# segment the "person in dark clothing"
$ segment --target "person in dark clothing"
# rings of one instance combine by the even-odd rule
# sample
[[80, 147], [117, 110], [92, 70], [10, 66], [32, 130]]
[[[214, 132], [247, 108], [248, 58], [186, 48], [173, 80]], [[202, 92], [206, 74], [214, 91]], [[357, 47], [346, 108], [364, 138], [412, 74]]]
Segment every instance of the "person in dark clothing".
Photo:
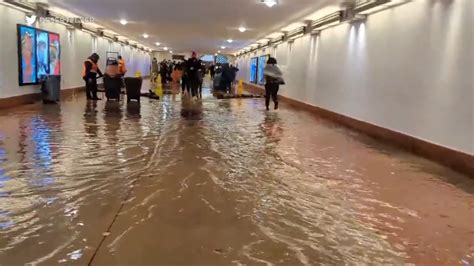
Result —
[[192, 97], [197, 96], [199, 85], [200, 84], [199, 71], [202, 67], [202, 62], [197, 57], [197, 55], [194, 51], [192, 54], [192, 58], [189, 59], [186, 64], [186, 70], [188, 78], [189, 88], [190, 86], [191, 90]]
[[266, 110], [269, 110], [270, 98], [272, 98], [274, 105], [274, 110], [278, 109], [278, 93], [280, 84], [285, 84], [283, 79], [281, 70], [278, 67], [276, 58], [270, 57], [267, 62], [267, 64], [264, 69], [264, 75], [266, 83], [265, 84], [265, 98]]
[[98, 62], [100, 58], [98, 54], [97, 53], [93, 53], [84, 63], [82, 76], [86, 84], [86, 95], [88, 100], [101, 100], [97, 95], [97, 79], [103, 76], [103, 75], [98, 66]]
[[160, 73], [162, 85], [165, 85], [167, 82], [168, 69], [167, 65], [165, 61], [163, 61], [160, 65]]
[[210, 67], [209, 71], [210, 71], [211, 80], [212, 78], [213, 80], [215, 75], [216, 69], [216, 67], [213, 63]]
[[232, 84], [235, 84], [236, 79], [237, 75], [237, 73], [239, 70], [238, 68], [232, 65], [229, 67], [231, 68], [232, 80]]
[[232, 83], [233, 77], [232, 70], [229, 65], [228, 63], [227, 63], [222, 66], [221, 84], [222, 84], [221, 86], [226, 92], [231, 93], [232, 91]]
[[183, 74], [181, 79], [181, 83], [182, 93], [188, 92], [189, 95], [190, 91], [189, 84], [188, 74], [186, 68], [183, 68]]

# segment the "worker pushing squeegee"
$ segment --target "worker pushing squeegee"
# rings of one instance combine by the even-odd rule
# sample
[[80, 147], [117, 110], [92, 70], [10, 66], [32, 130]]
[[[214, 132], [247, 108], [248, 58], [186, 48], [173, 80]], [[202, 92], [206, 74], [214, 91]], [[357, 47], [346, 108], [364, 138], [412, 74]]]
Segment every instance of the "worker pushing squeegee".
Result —
[[82, 76], [83, 78], [86, 83], [86, 91], [87, 99], [90, 100], [101, 100], [101, 99], [97, 97], [97, 93], [98, 89], [97, 84], [97, 79], [103, 77], [103, 75], [98, 66], [98, 62], [100, 58], [98, 54], [97, 53], [93, 53], [92, 55], [88, 57], [88, 59], [84, 62]]

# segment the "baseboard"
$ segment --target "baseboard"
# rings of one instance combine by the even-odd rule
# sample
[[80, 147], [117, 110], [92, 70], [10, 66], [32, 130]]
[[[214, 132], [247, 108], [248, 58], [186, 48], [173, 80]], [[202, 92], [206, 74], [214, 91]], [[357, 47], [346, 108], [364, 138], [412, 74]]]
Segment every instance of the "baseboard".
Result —
[[[467, 175], [474, 178], [474, 156], [463, 152], [452, 149], [393, 130], [363, 121], [303, 102], [298, 101], [284, 96], [280, 96], [281, 100], [295, 107], [309, 111], [329, 120], [336, 122], [342, 125], [363, 133], [377, 139], [402, 148], [410, 152], [418, 155], [446, 166], [456, 171]], [[244, 90], [254, 93], [264, 93], [264, 87], [244, 82]]]
[[[30, 93], [32, 94], [28, 94], [16, 96], [5, 98], [0, 98], [0, 109], [4, 109], [16, 107], [21, 105], [30, 104], [34, 103], [41, 100], [41, 93]], [[85, 86], [80, 86], [82, 87], [78, 87], [66, 89], [61, 90], [61, 99], [65, 99], [74, 95], [80, 92], [85, 91]]]

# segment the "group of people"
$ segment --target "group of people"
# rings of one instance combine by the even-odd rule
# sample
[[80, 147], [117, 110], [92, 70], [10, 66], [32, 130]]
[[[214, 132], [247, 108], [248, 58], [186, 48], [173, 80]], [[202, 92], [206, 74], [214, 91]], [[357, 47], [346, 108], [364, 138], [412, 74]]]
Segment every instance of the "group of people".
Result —
[[192, 57], [182, 62], [169, 61], [165, 60], [158, 64], [158, 62], [155, 57], [152, 62], [152, 75], [155, 79], [159, 74], [161, 78], [161, 82], [163, 86], [171, 82], [173, 86], [181, 83], [181, 91], [193, 97], [202, 97], [202, 88], [204, 77], [207, 69], [200, 59], [197, 58], [197, 54], [193, 51]]
[[[92, 55], [87, 58], [83, 65], [82, 77], [85, 82], [86, 88], [86, 96], [88, 100], [101, 100], [97, 95], [98, 90], [97, 79], [98, 79], [104, 76], [99, 67], [98, 64], [100, 57], [97, 53], [93, 53]], [[113, 71], [113, 74], [121, 77], [122, 78], [124, 77], [127, 71], [125, 60], [120, 55], [117, 57], [116, 66], [117, 67], [116, 71]], [[105, 74], [110, 74], [109, 72]]]
[[212, 64], [209, 69], [211, 79], [215, 80], [215, 87], [219, 90], [227, 92], [231, 94], [233, 90], [233, 86], [236, 81], [237, 73], [239, 69], [231, 64], [225, 63], [223, 64]]
[[[159, 64], [154, 57], [151, 67], [152, 81], [160, 74], [163, 85], [169, 82], [177, 84], [181, 83], [182, 92], [195, 97], [202, 97], [202, 90], [203, 80], [207, 69], [194, 51], [191, 58], [180, 63], [169, 61], [164, 61]], [[274, 103], [274, 109], [278, 109], [278, 93], [280, 85], [285, 84], [283, 77], [282, 71], [278, 68], [276, 59], [270, 56], [264, 69], [265, 82], [265, 101], [266, 109], [269, 110], [270, 98]], [[84, 79], [86, 86], [86, 95], [88, 100], [100, 100], [97, 95], [97, 79], [102, 77], [103, 75], [97, 64], [100, 58], [97, 53], [93, 53], [83, 64], [82, 78]], [[230, 92], [232, 91], [232, 86], [236, 79], [236, 75], [239, 69], [226, 63], [222, 65], [211, 64], [209, 71], [212, 79], [216, 78], [216, 74], [220, 74], [220, 80], [219, 85], [220, 89]], [[118, 73], [123, 77], [127, 71], [124, 59], [118, 55]]]

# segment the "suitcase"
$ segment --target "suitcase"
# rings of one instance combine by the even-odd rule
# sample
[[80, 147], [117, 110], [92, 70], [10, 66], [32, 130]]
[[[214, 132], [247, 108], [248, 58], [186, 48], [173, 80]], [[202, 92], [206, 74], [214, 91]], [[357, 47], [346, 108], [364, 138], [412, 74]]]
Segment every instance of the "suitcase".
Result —
[[121, 77], [109, 77], [108, 75], [104, 75], [104, 87], [105, 93], [107, 100], [113, 99], [120, 100], [121, 89], [122, 85], [122, 81]]
[[137, 101], [140, 102], [141, 93], [142, 79], [140, 78], [132, 77], [128, 77], [126, 78], [125, 79], [125, 83], [127, 98], [127, 102], [130, 102], [132, 99]]

